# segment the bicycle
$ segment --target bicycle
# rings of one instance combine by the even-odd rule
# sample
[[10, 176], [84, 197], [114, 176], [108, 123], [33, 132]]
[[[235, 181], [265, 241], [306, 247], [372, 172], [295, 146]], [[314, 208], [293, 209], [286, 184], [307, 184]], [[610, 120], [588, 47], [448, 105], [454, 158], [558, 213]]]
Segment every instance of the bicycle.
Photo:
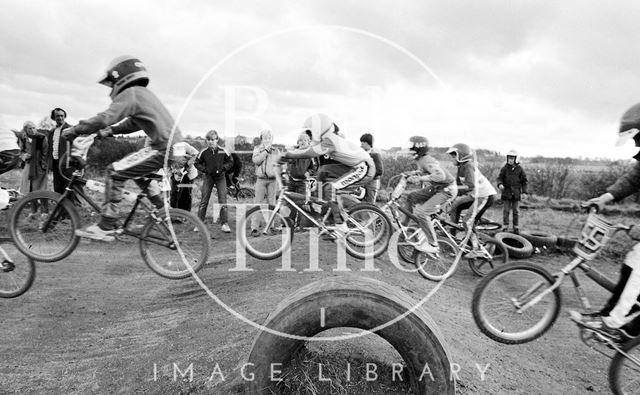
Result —
[[431, 222], [436, 233], [431, 236], [438, 242], [439, 253], [427, 253], [418, 251], [415, 247], [421, 242], [421, 233], [419, 227], [403, 226], [398, 210], [417, 224], [418, 220], [415, 215], [398, 203], [407, 185], [407, 179], [412, 173], [402, 173], [389, 201], [382, 207], [383, 211], [390, 211], [396, 228], [400, 233], [398, 237], [397, 249], [399, 254], [404, 260], [414, 263], [420, 274], [427, 279], [438, 281], [449, 277], [455, 270], [460, 259], [456, 259], [458, 255], [465, 256], [474, 250], [476, 257], [467, 258], [468, 263], [473, 272], [480, 276], [484, 276], [490, 270], [494, 268], [494, 260], [501, 260], [503, 264], [508, 262], [508, 253], [506, 248], [502, 243], [487, 235], [478, 232], [472, 228], [469, 237], [458, 240], [447, 230], [446, 226], [468, 233], [463, 225], [454, 224], [441, 217], [443, 210], [431, 216]]
[[[631, 227], [623, 224], [611, 224], [591, 210], [583, 227], [580, 238], [573, 250], [576, 257], [558, 272], [553, 274], [538, 265], [527, 263], [511, 265], [497, 269], [484, 278], [473, 293], [472, 312], [475, 323], [484, 334], [495, 341], [507, 344], [520, 344], [529, 342], [541, 336], [553, 326], [560, 312], [561, 300], [560, 286], [567, 277], [571, 279], [583, 309], [587, 312], [591, 307], [585, 292], [582, 288], [576, 273], [577, 268], [600, 286], [612, 292], [616, 284], [587, 263], [598, 255], [613, 236], [619, 231], [629, 234]], [[581, 331], [581, 340], [591, 348], [590, 341], [603, 344], [617, 352], [610, 366], [609, 383], [612, 391], [617, 394], [625, 393], [622, 389], [625, 381], [635, 377], [635, 391], [640, 391], [639, 379], [640, 375], [640, 337], [623, 343], [606, 332], [586, 327], [574, 318]]]
[[246, 180], [243, 178], [235, 178], [235, 182], [228, 186], [227, 191], [228, 195], [238, 200], [242, 200], [253, 199], [255, 196], [254, 191], [250, 189], [245, 187], [241, 187], [240, 183]]
[[[345, 222], [349, 228], [346, 234], [335, 230], [335, 226], [329, 224], [329, 220], [332, 216], [332, 209], [327, 206], [328, 202], [309, 194], [309, 188], [305, 194], [286, 191], [281, 164], [276, 164], [276, 179], [279, 192], [275, 205], [259, 205], [252, 208], [241, 218], [237, 226], [238, 232], [238, 241], [251, 256], [264, 260], [275, 259], [291, 246], [294, 234], [293, 227], [288, 217], [284, 215], [282, 210], [285, 206], [290, 210], [295, 210], [309, 221], [314, 228], [318, 228], [321, 234], [327, 234], [339, 242], [345, 244], [347, 253], [355, 258], [362, 259], [370, 257], [377, 257], [386, 251], [388, 245], [391, 226], [389, 219], [377, 206], [364, 203], [357, 204], [345, 211]], [[304, 208], [297, 204], [296, 200], [303, 201]], [[349, 193], [345, 190], [339, 190], [338, 195]], [[378, 224], [372, 230], [371, 224]]]
[[[158, 210], [147, 198], [145, 193], [136, 194], [129, 191], [123, 191], [123, 198], [134, 203], [125, 220], [114, 233], [118, 236], [130, 236], [138, 239], [141, 256], [149, 268], [160, 276], [171, 279], [181, 279], [191, 276], [186, 261], [195, 272], [201, 269], [208, 257], [209, 234], [204, 224], [193, 214], [182, 209], [168, 208], [168, 218], [165, 209]], [[16, 203], [9, 219], [9, 227], [11, 236], [17, 247], [22, 253], [35, 260], [48, 262], [60, 261], [70, 255], [76, 248], [81, 239], [74, 232], [81, 227], [80, 212], [72, 200], [82, 198], [97, 214], [102, 210], [82, 189], [83, 184], [97, 191], [104, 190], [104, 184], [91, 180], [83, 179], [86, 162], [80, 157], [73, 157], [78, 167], [72, 174], [64, 193], [60, 194], [50, 191], [38, 191], [30, 193]], [[162, 181], [164, 177], [160, 175], [150, 175], [142, 179], [149, 185], [152, 182]], [[137, 213], [138, 208], [142, 209], [144, 221], [142, 225], [136, 226], [134, 218]], [[92, 145], [94, 136], [86, 146]], [[65, 161], [63, 156], [59, 162]]]
[[[12, 251], [9, 254], [4, 248], [0, 246], [0, 298], [14, 298], [20, 296], [30, 289], [34, 281], [36, 272], [35, 264], [32, 259], [21, 254], [17, 251]], [[13, 247], [11, 238], [5, 237], [0, 237], [0, 243], [8, 244]], [[18, 256], [21, 258], [16, 258]]]

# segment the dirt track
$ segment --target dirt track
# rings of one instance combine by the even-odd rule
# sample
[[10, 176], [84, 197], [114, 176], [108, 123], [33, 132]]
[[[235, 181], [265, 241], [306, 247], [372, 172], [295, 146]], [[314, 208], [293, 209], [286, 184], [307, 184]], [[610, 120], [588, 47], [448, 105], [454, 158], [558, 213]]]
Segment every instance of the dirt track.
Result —
[[[0, 348], [0, 393], [236, 393], [241, 379], [239, 368], [249, 351], [258, 330], [239, 320], [214, 302], [193, 280], [171, 281], [155, 275], [142, 262], [135, 243], [108, 244], [83, 242], [69, 258], [57, 263], [39, 263], [36, 281], [31, 290], [17, 299], [0, 301], [2, 344]], [[566, 310], [578, 305], [572, 289], [565, 286], [563, 312], [552, 330], [542, 338], [526, 345], [506, 346], [494, 343], [479, 332], [472, 320], [470, 309], [471, 293], [478, 279], [463, 262], [455, 274], [425, 306], [445, 337], [452, 359], [460, 368], [459, 393], [564, 393], [607, 392], [607, 359], [590, 350], [579, 341], [577, 328], [567, 319]], [[247, 263], [253, 272], [229, 272], [235, 263], [234, 235], [223, 235], [213, 226], [216, 239], [212, 240], [213, 256], [200, 274], [203, 281], [223, 302], [253, 321], [262, 323], [282, 297], [315, 280], [342, 274], [334, 272], [335, 248], [330, 242], [321, 242], [320, 267], [325, 271], [317, 273], [302, 273], [308, 262], [308, 247], [304, 236], [296, 238], [292, 255], [295, 272], [276, 272], [281, 261], [258, 261], [249, 257]], [[368, 275], [399, 287], [419, 300], [435, 285], [416, 274], [399, 272], [385, 257], [376, 261], [377, 273], [359, 272], [364, 263], [349, 258], [348, 263], [353, 275]], [[374, 339], [342, 345], [344, 349], [371, 348], [361, 351], [363, 356], [374, 354], [385, 345]], [[547, 265], [555, 260], [554, 268], [569, 261], [569, 256], [553, 255], [534, 259]], [[584, 281], [595, 305], [602, 304], [605, 295]], [[193, 370], [193, 381], [174, 375], [175, 367], [185, 372], [191, 363]], [[480, 374], [489, 364], [483, 380]]]

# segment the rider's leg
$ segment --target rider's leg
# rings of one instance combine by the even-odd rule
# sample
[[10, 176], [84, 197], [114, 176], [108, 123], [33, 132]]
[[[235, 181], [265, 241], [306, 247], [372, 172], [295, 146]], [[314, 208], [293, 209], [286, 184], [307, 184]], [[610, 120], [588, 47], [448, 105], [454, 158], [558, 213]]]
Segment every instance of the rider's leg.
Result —
[[607, 325], [614, 328], [619, 328], [627, 323], [628, 316], [640, 295], [640, 244], [636, 244], [633, 248], [627, 255], [624, 263], [631, 268], [631, 272], [624, 288], [616, 305], [610, 312], [608, 317], [603, 317], [603, 322]]
[[465, 196], [460, 196], [455, 199], [452, 204], [450, 214], [450, 219], [452, 223], [457, 224], [460, 218], [460, 215], [463, 210], [467, 209], [472, 206], [474, 199], [473, 195], [463, 195]]
[[[410, 212], [414, 211], [415, 206], [423, 204], [431, 198], [436, 193], [436, 189], [430, 185], [427, 187], [419, 190], [413, 191], [407, 194], [404, 204], [405, 209]], [[405, 217], [402, 222], [402, 226], [407, 226], [411, 220], [407, 217]]]

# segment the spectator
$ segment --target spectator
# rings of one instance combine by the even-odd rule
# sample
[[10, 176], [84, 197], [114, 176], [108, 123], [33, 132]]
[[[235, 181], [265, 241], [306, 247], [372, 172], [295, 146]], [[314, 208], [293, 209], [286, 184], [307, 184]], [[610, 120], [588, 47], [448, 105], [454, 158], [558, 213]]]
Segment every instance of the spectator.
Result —
[[192, 205], [192, 196], [193, 182], [198, 175], [198, 172], [194, 165], [198, 152], [195, 148], [185, 142], [186, 155], [171, 161], [170, 169], [171, 173], [171, 185], [170, 206], [188, 211], [191, 211]]
[[201, 192], [201, 200], [199, 205], [198, 216], [204, 222], [208, 205], [211, 195], [213, 187], [217, 188], [218, 203], [222, 205], [220, 210], [219, 221], [221, 224], [221, 230], [226, 233], [230, 233], [230, 228], [228, 224], [227, 204], [227, 187], [225, 175], [233, 166], [233, 160], [229, 153], [223, 148], [218, 145], [219, 139], [218, 133], [214, 130], [210, 130], [206, 135], [206, 140], [208, 147], [201, 151], [197, 157], [195, 162], [195, 166], [199, 171], [203, 173], [203, 182]]
[[373, 144], [374, 140], [372, 135], [369, 133], [365, 133], [360, 138], [361, 146], [372, 158], [376, 167], [376, 171], [373, 180], [366, 185], [365, 188], [366, 193], [364, 199], [367, 203], [375, 204], [378, 192], [380, 188], [381, 180], [384, 170], [383, 164], [379, 153], [373, 150]]
[[24, 155], [25, 161], [25, 169], [23, 176], [21, 187], [21, 191], [24, 195], [29, 192], [47, 189], [47, 177], [49, 161], [48, 131], [44, 130], [38, 130], [33, 122], [28, 121], [24, 124], [23, 131], [25, 138], [24, 143], [27, 150]]
[[229, 171], [225, 173], [227, 188], [235, 188], [238, 182], [238, 178], [241, 173], [242, 169], [242, 161], [240, 157], [237, 153], [230, 153], [233, 161], [233, 165]]
[[[275, 204], [275, 200], [277, 184], [275, 177], [276, 175], [274, 165], [278, 163], [278, 160], [281, 154], [279, 150], [273, 146], [273, 135], [271, 130], [265, 129], [260, 132], [260, 138], [258, 146], [254, 148], [252, 160], [256, 166], [255, 203], [266, 203], [270, 205]], [[252, 219], [251, 230], [252, 236], [259, 236], [258, 225], [258, 219], [255, 215], [256, 219]]]
[[501, 170], [497, 179], [498, 188], [502, 191], [501, 198], [503, 202], [503, 231], [508, 231], [509, 223], [509, 218], [510, 212], [512, 212], [513, 222], [513, 233], [519, 234], [519, 204], [521, 199], [527, 199], [527, 187], [528, 181], [525, 173], [518, 161], [518, 153], [514, 150], [507, 152], [507, 162]]
[[[68, 182], [65, 178], [70, 178], [73, 172], [73, 169], [64, 169], [62, 174], [60, 171], [59, 161], [67, 150], [67, 143], [64, 138], [61, 138], [61, 134], [62, 130], [72, 127], [66, 121], [67, 114], [65, 110], [61, 108], [56, 108], [52, 110], [50, 115], [51, 119], [55, 121], [55, 127], [49, 132], [48, 143], [50, 150], [49, 154], [51, 158], [50, 163], [50, 168], [53, 174], [53, 188], [55, 192], [62, 194], [66, 187]], [[79, 202], [73, 193], [72, 198], [75, 203], [79, 205]]]
[[[306, 185], [305, 180], [317, 169], [317, 162], [316, 158], [301, 158], [290, 160], [287, 165], [287, 171], [289, 178], [289, 182], [287, 188], [288, 191], [305, 195], [306, 191]], [[303, 150], [308, 148], [311, 144], [311, 140], [308, 133], [301, 133], [298, 137], [297, 144], [295, 148], [297, 150]], [[289, 218], [291, 221], [292, 226], [297, 226], [297, 221], [299, 216], [297, 210], [292, 209]], [[303, 203], [294, 199], [295, 204]], [[300, 221], [304, 220], [300, 217]]]

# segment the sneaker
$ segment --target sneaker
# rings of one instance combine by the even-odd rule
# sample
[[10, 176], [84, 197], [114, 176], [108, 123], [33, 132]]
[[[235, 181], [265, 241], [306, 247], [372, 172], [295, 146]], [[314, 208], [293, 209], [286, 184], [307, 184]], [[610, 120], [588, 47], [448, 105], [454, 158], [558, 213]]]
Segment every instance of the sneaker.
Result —
[[426, 240], [421, 243], [417, 245], [416, 246], [415, 248], [419, 251], [427, 253], [437, 253], [439, 250], [437, 246], [433, 246]]
[[571, 319], [581, 326], [596, 332], [607, 335], [617, 341], [625, 341], [634, 338], [631, 335], [621, 328], [615, 328], [608, 325], [606, 323], [602, 316], [595, 318], [589, 317], [571, 309], [569, 313]]
[[481, 251], [475, 250], [473, 250], [464, 255], [466, 259], [474, 259], [483, 257], [483, 255]]
[[520, 233], [519, 229], [518, 227], [514, 227], [513, 232], [514, 234], [519, 235]]
[[225, 224], [222, 224], [221, 228], [222, 232], [227, 233], [231, 233], [231, 231], [229, 225], [227, 223], [223, 223]]
[[98, 224], [94, 224], [88, 226], [83, 229], [76, 230], [75, 232], [76, 236], [102, 241], [106, 241], [110, 242], [115, 240], [115, 237], [112, 235], [116, 232], [113, 230], [103, 230]]

